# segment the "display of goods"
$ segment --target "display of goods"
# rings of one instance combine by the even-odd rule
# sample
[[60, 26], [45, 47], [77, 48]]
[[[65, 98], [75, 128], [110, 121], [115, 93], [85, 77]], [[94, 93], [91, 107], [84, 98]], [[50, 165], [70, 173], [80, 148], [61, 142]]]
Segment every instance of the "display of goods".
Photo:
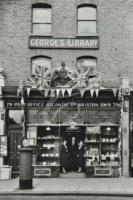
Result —
[[86, 133], [89, 134], [100, 134], [101, 130], [100, 132], [100, 127], [98, 126], [94, 126], [96, 127], [87, 127], [86, 129]]
[[43, 139], [47, 140], [52, 139], [61, 139], [57, 136], [52, 135], [48, 135], [43, 137], [38, 137], [38, 139]]

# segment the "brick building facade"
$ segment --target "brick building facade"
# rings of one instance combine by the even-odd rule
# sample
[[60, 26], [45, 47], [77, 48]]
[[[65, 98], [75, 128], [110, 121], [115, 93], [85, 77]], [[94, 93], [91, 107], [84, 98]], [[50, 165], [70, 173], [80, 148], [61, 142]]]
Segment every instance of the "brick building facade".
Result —
[[[95, 59], [96, 61], [96, 67], [95, 71], [100, 74], [101, 80], [101, 88], [108, 89], [117, 88], [121, 87], [121, 77], [129, 77], [130, 83], [130, 89], [131, 91], [133, 86], [132, 77], [133, 77], [132, 68], [133, 58], [132, 53], [133, 49], [132, 36], [133, 1], [129, 0], [117, 0], [119, 1], [111, 0], [38, 0], [0, 0], [0, 47], [0, 66], [4, 71], [5, 81], [3, 89], [2, 96], [9, 90], [18, 86], [20, 79], [25, 81], [27, 76], [31, 76], [32, 70], [32, 61], [37, 58], [43, 57], [51, 59], [51, 69], [61, 68], [61, 63], [65, 61], [65, 67], [73, 69], [77, 67], [78, 59], [82, 58]], [[98, 48], [73, 48], [69, 46], [68, 48], [51, 47], [47, 48], [35, 47], [30, 47], [30, 40], [34, 36], [35, 39], [41, 37], [44, 39], [75, 39], [79, 40], [90, 39], [97, 39], [99, 44]], [[44, 22], [45, 25], [51, 24], [51, 32], [46, 34], [35, 34], [33, 26], [38, 23], [33, 19], [33, 10], [37, 8], [50, 8], [51, 12], [51, 21]], [[129, 176], [129, 122], [128, 120], [129, 112], [122, 116], [124, 121], [124, 125], [128, 130], [123, 134], [126, 140], [122, 145], [122, 157], [125, 157], [122, 162], [124, 176]], [[90, 7], [95, 9], [96, 13], [95, 18], [92, 13], [90, 20], [79, 17], [78, 10], [83, 7]], [[93, 22], [92, 26], [96, 29], [89, 33], [85, 34], [80, 34], [78, 30], [78, 25], [84, 21], [86, 23]], [[7, 158], [1, 159], [1, 163], [10, 164]], [[6, 109], [3, 104], [4, 100], [1, 100], [1, 110]], [[4, 128], [3, 133], [7, 135], [8, 129]], [[6, 125], [6, 116], [4, 121], [0, 121]], [[128, 97], [126, 97], [124, 101], [128, 103]], [[11, 90], [11, 94], [7, 97], [14, 95]], [[124, 99], [120, 102], [123, 106]]]
[[[1, 58], [0, 64], [4, 69], [7, 76], [7, 85], [17, 85], [20, 78], [25, 78], [31, 71], [31, 57], [39, 55], [45, 55], [51, 57], [54, 63], [54, 67], [59, 66], [62, 60], [61, 57], [63, 57], [65, 62], [69, 66], [76, 65], [76, 58], [81, 56], [88, 55], [97, 57], [97, 69], [101, 72], [102, 76], [103, 85], [118, 85], [119, 76], [128, 76], [132, 80], [132, 36], [132, 1], [124, 1], [120, 0], [116, 2], [117, 1], [90, 1], [85, 1], [28, 1], [24, 2], [18, 1], [1, 1], [0, 18], [1, 16], [0, 26]], [[48, 3], [52, 5], [52, 37], [56, 38], [61, 37], [66, 37], [73, 38], [77, 37], [77, 5], [87, 3], [97, 5], [97, 34], [99, 38], [100, 45], [99, 50], [95, 51], [81, 50], [83, 51], [77, 50], [78, 51], [68, 50], [61, 51], [59, 50], [31, 50], [28, 46], [29, 35], [32, 34], [32, 4], [40, 2], [43, 3]], [[132, 86], [132, 81], [130, 81], [130, 82]], [[14, 66], [16, 70], [14, 71]]]

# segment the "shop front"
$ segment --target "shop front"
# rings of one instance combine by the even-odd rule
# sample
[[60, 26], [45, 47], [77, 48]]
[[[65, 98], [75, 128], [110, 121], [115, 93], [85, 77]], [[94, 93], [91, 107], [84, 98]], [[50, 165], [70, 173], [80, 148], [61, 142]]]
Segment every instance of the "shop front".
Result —
[[[71, 142], [73, 137], [75, 138], [77, 151], [78, 153], [79, 142], [83, 140], [84, 153], [83, 157], [82, 170], [86, 177], [117, 177], [121, 176], [122, 170], [122, 152], [121, 121], [121, 103], [118, 99], [118, 95], [114, 96], [112, 90], [100, 90], [97, 98], [95, 94], [92, 98], [90, 92], [91, 91], [85, 91], [83, 98], [78, 91], [73, 91], [73, 95], [70, 97], [67, 96], [55, 98], [43, 98], [41, 92], [39, 96], [37, 91], [33, 90], [29, 96], [25, 96], [25, 108], [23, 113], [19, 99], [5, 98], [5, 107], [7, 111], [7, 118], [10, 123], [8, 129], [15, 126], [13, 118], [19, 121], [17, 115], [20, 117], [21, 125], [24, 121], [25, 127], [25, 135], [22, 131], [21, 139], [17, 147], [21, 148], [23, 136], [28, 142], [28, 146], [33, 148], [33, 177], [59, 177], [62, 172], [61, 157], [61, 147], [63, 140], [67, 140], [68, 154], [68, 165], [66, 169], [67, 174], [66, 175], [73, 171], [78, 174], [78, 155], [77, 153], [76, 168], [73, 169], [73, 163], [70, 158], [71, 150]], [[17, 113], [12, 116], [12, 120], [10, 115], [11, 111]], [[25, 120], [23, 114], [24, 114], [25, 112]], [[15, 125], [18, 126], [19, 123]]]
[[[41, 66], [36, 66], [36, 72], [35, 76], [28, 77], [25, 86], [20, 82], [18, 88], [8, 87], [3, 87], [2, 91], [4, 106], [5, 111], [6, 109], [6, 135], [8, 135], [8, 155], [5, 162], [13, 166], [16, 163], [13, 169], [19, 173], [19, 149], [25, 145], [33, 148], [33, 177], [59, 177], [62, 172], [64, 173], [61, 151], [63, 141], [66, 140], [67, 155], [66, 159], [68, 160], [66, 168], [68, 175], [70, 171], [79, 172], [83, 172], [88, 177], [110, 177], [129, 176], [129, 94], [129, 81], [127, 78], [123, 78], [121, 87], [117, 88], [105, 88], [101, 87], [100, 76], [87, 68], [75, 69], [65, 69], [65, 63], [62, 63], [62, 68], [59, 70], [55, 70], [51, 73], [48, 67], [44, 70]], [[82, 166], [79, 167], [79, 151], [81, 142], [83, 145], [82, 162]], [[73, 140], [76, 146], [75, 149], [76, 155], [72, 157]], [[15, 144], [12, 142], [15, 137]]]

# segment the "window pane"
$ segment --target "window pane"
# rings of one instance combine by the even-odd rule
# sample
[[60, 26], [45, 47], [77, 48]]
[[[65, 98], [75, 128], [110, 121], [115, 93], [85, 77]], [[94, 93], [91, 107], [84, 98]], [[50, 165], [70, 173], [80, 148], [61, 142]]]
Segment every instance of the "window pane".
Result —
[[12, 125], [21, 125], [22, 123], [22, 111], [20, 110], [9, 110], [9, 124]]
[[51, 60], [46, 58], [38, 58], [32, 61], [32, 74], [35, 74], [35, 68], [36, 66], [40, 66], [44, 67], [44, 70], [48, 70], [46, 69], [49, 68], [51, 69]]
[[36, 34], [51, 34], [51, 24], [33, 24], [33, 33]]
[[85, 34], [96, 33], [96, 22], [94, 21], [95, 22], [91, 21], [80, 21], [82, 22], [78, 22], [78, 34]]
[[36, 23], [34, 22], [39, 23], [51, 23], [51, 9], [46, 8], [48, 9], [44, 8], [34, 8], [33, 11], [33, 23]]
[[79, 8], [78, 11], [78, 19], [81, 20], [96, 20], [96, 8], [90, 7], [81, 7], [83, 8]]
[[89, 74], [94, 74], [94, 73], [96, 69], [96, 59], [90, 58], [86, 59], [88, 58], [83, 58], [85, 59], [79, 59], [77, 65], [78, 69], [82, 70], [82, 73], [86, 72], [86, 70], [87, 72], [89, 68]]

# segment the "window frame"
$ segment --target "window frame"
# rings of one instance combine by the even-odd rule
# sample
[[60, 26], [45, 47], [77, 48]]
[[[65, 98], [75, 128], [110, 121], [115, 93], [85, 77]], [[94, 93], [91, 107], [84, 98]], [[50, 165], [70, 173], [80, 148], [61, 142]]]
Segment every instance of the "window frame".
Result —
[[79, 60], [95, 60], [96, 65], [95, 66], [93, 70], [93, 73], [90, 75], [95, 75], [97, 68], [97, 57], [93, 56], [86, 55], [84, 56], [77, 57], [76, 62], [76, 67], [78, 70], [78, 64]]
[[[44, 3], [36, 3], [38, 4], [33, 4], [32, 7], [32, 28], [31, 31], [32, 29], [32, 34], [35, 35], [51, 35], [52, 33], [52, 5]], [[51, 22], [33, 22], [34, 14], [34, 8], [40, 9], [38, 8], [43, 9], [50, 9], [51, 11]], [[36, 24], [41, 25], [51, 25], [50, 28], [51, 32], [50, 30], [50, 33], [34, 33], [33, 28], [34, 24], [35, 26]]]
[[[82, 5], [78, 5], [77, 8], [77, 35], [81, 36], [96, 35], [97, 33], [97, 6], [93, 4], [80, 4]], [[82, 20], [83, 19], [78, 19], [78, 14], [80, 13], [78, 13], [80, 8], [87, 8], [85, 7], [94, 8], [96, 11], [96, 19], [94, 20], [90, 19], [86, 19]], [[78, 26], [79, 22], [95, 22], [96, 24], [96, 32], [94, 33], [89, 32], [91, 33], [79, 33], [79, 24]]]
[[47, 56], [44, 56], [40, 55], [42, 56], [37, 56], [31, 57], [31, 75], [34, 76], [36, 74], [34, 73], [33, 72], [33, 61], [36, 60], [43, 59], [48, 61], [49, 60], [51, 64], [51, 71], [52, 69], [52, 58]]

